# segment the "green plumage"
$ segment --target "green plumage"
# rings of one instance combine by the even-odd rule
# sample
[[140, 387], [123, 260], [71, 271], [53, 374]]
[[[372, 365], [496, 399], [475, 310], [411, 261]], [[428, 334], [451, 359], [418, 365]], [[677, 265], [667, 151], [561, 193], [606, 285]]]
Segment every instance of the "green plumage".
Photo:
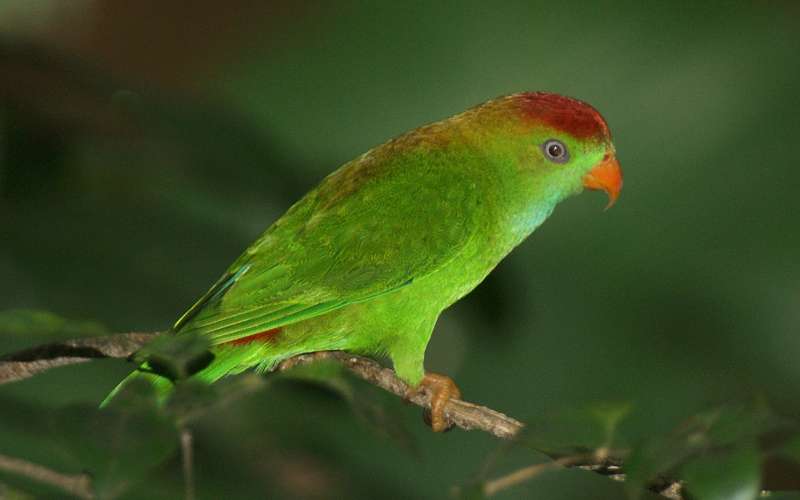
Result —
[[[364, 154], [337, 170], [301, 199], [249, 247], [212, 289], [175, 324], [169, 334], [197, 333], [211, 340], [216, 359], [196, 376], [211, 380], [255, 366], [267, 370], [282, 360], [301, 353], [325, 350], [345, 350], [357, 353], [389, 355], [399, 377], [413, 387], [422, 381], [424, 351], [439, 313], [477, 286], [501, 259], [548, 217], [557, 202], [582, 188], [586, 174], [614, 151], [604, 120], [590, 106], [555, 94], [532, 93], [510, 95], [481, 105], [452, 118], [406, 133]], [[562, 164], [549, 159], [542, 148], [549, 139], [559, 140], [569, 150], [569, 161]], [[279, 327], [277, 334], [247, 343], [241, 340]], [[136, 358], [147, 360], [146, 347]], [[585, 122], [595, 120], [590, 134]]]

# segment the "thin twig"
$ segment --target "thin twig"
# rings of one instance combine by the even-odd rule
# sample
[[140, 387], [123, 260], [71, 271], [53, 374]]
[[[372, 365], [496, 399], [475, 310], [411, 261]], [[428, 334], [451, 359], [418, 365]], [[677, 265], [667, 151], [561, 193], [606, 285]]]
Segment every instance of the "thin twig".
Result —
[[523, 468], [509, 474], [490, 481], [486, 482], [483, 488], [485, 496], [491, 496], [500, 491], [508, 488], [530, 479], [547, 471], [558, 468], [585, 463], [587, 459], [586, 454], [561, 457], [557, 459]]
[[186, 425], [182, 425], [180, 429], [180, 440], [182, 456], [182, 464], [184, 480], [185, 496], [185, 500], [194, 500], [195, 496], [194, 473], [193, 446], [193, 436], [190, 429]]
[[10, 382], [21, 380], [55, 367], [68, 365], [100, 358], [125, 358], [151, 341], [158, 333], [149, 333], [131, 332], [128, 333], [68, 340], [38, 346], [11, 353], [0, 357], [0, 385]]
[[27, 477], [39, 482], [55, 486], [76, 496], [82, 499], [91, 500], [95, 498], [95, 494], [91, 487], [91, 478], [86, 474], [67, 474], [55, 471], [46, 467], [20, 459], [0, 455], [0, 469], [15, 474]]

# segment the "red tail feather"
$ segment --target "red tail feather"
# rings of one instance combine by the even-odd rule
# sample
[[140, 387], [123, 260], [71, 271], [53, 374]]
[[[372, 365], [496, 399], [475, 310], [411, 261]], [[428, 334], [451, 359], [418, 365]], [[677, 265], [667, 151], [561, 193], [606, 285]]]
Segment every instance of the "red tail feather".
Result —
[[226, 342], [220, 345], [243, 345], [248, 344], [254, 342], [268, 342], [274, 339], [279, 334], [283, 327], [279, 327], [272, 329], [266, 331]]

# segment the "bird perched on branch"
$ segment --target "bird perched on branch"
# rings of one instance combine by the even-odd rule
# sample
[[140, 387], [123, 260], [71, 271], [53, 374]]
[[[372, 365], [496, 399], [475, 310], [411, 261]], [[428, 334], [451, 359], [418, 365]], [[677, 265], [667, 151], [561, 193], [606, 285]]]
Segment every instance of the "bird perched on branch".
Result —
[[[431, 392], [431, 422], [435, 432], [448, 428], [444, 413], [448, 398], [460, 396], [451, 378], [423, 370], [424, 353], [439, 313], [475, 288], [500, 261], [550, 215], [558, 201], [585, 188], [605, 191], [613, 205], [622, 187], [622, 175], [607, 124], [594, 108], [578, 100], [548, 92], [528, 92], [499, 97], [445, 120], [405, 133], [359, 156], [324, 179], [277, 220], [240, 256], [205, 296], [177, 321], [167, 336], [195, 334], [208, 340], [215, 358], [193, 377], [209, 381], [250, 368], [266, 371], [297, 354], [328, 350], [388, 355], [399, 378], [408, 384], [411, 394], [426, 386]], [[155, 370], [147, 346], [134, 356], [143, 366], [128, 379], [144, 377], [151, 379], [165, 398], [172, 384]]]

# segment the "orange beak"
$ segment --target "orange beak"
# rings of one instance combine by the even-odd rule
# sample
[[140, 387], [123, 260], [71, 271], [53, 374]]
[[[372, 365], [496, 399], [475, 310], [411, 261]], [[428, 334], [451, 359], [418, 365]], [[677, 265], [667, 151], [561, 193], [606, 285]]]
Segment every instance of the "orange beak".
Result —
[[610, 208], [616, 201], [622, 188], [623, 180], [621, 169], [618, 161], [614, 153], [608, 152], [602, 161], [595, 166], [584, 178], [583, 186], [592, 190], [604, 190], [610, 199], [606, 209]]

